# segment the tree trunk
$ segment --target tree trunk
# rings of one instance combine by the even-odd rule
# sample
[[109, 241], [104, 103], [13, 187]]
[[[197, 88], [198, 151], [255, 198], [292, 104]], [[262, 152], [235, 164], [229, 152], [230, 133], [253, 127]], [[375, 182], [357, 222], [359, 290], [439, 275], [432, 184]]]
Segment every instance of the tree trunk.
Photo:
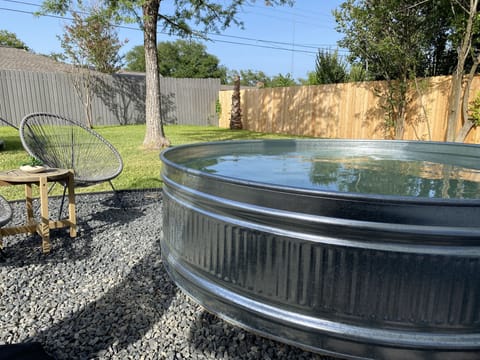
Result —
[[406, 119], [406, 109], [408, 101], [407, 94], [409, 86], [409, 82], [408, 73], [405, 68], [404, 74], [401, 78], [396, 85], [398, 86], [398, 92], [396, 95], [396, 107], [395, 132], [395, 140], [403, 140], [404, 136]]
[[94, 81], [89, 73], [88, 72], [85, 87], [86, 87], [85, 100], [85, 104], [86, 120], [89, 128], [93, 128], [93, 113], [92, 109], [93, 93], [93, 85], [92, 81]]
[[462, 90], [463, 71], [464, 63], [457, 63], [457, 69], [454, 74], [452, 78], [452, 82], [449, 97], [449, 102], [447, 124], [447, 128], [446, 141], [454, 141], [456, 136], [457, 128], [457, 120], [460, 101]]
[[77, 95], [83, 106], [84, 114], [84, 118], [82, 124], [90, 128], [94, 127], [93, 126], [92, 105], [93, 87], [92, 80], [90, 76], [90, 71], [81, 67], [77, 67], [73, 66], [72, 80], [74, 89]]
[[146, 77], [146, 97], [145, 101], [146, 131], [143, 146], [150, 149], [160, 149], [170, 145], [168, 139], [165, 137], [161, 115], [161, 101], [160, 84], [157, 47], [157, 30], [158, 14], [160, 7], [160, 0], [148, 0], [142, 5], [142, 9], [144, 20], [144, 41], [145, 55]]
[[462, 85], [466, 58], [468, 57], [471, 48], [472, 36], [472, 29], [474, 21], [477, 15], [478, 0], [471, 0], [470, 5], [467, 24], [462, 43], [458, 51], [458, 55], [457, 66], [452, 78], [452, 84], [449, 96], [449, 102], [447, 122], [447, 128], [446, 141], [456, 141], [457, 123], [458, 116], [460, 109], [460, 103], [462, 96]]
[[237, 75], [234, 80], [234, 88], [232, 96], [232, 106], [230, 124], [230, 129], [241, 129], [244, 127], [243, 126], [241, 118], [240, 83], [240, 79]]
[[475, 74], [480, 62], [480, 54], [474, 60], [474, 62], [468, 76], [464, 91], [462, 107], [462, 117], [464, 122], [462, 127], [456, 137], [455, 142], [464, 142], [467, 136], [470, 131], [475, 125], [470, 119], [468, 115], [468, 109], [470, 93], [471, 85], [473, 81]]

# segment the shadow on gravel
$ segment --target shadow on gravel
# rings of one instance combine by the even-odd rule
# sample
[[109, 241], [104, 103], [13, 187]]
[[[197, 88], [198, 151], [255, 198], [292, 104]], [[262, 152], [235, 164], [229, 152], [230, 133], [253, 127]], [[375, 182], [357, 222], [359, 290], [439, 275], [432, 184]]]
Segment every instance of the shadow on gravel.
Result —
[[[37, 264], [53, 264], [62, 262], [83, 260], [92, 254], [92, 238], [97, 233], [104, 231], [114, 231], [117, 226], [125, 225], [144, 215], [141, 205], [147, 205], [153, 202], [158, 202], [160, 197], [160, 191], [149, 198], [142, 197], [141, 203], [134, 198], [126, 196], [136, 191], [123, 192], [119, 191], [117, 197], [110, 192], [102, 194], [103, 199], [92, 201], [92, 197], [87, 194], [76, 195], [77, 229], [77, 238], [70, 238], [68, 228], [60, 229], [54, 229], [50, 231], [50, 240], [53, 248], [49, 254], [42, 254], [41, 249], [41, 237], [37, 234], [30, 235], [21, 234], [4, 237], [4, 248], [0, 258], [0, 267], [5, 266], [16, 268]], [[13, 202], [14, 216], [17, 224], [25, 220], [25, 205], [23, 201]], [[49, 200], [49, 210], [51, 218], [57, 218], [60, 206], [60, 197], [54, 197]], [[38, 200], [34, 200], [34, 208], [38, 214]]]
[[[81, 359], [108, 358], [144, 338], [148, 331], [156, 324], [160, 322], [176, 294], [177, 289], [164, 268], [161, 257], [160, 238], [153, 239], [145, 256], [139, 258], [118, 283], [100, 282], [105, 287], [98, 288], [100, 293], [98, 299], [88, 302], [78, 301], [78, 307], [70, 307], [71, 311], [59, 312], [57, 307], [46, 304], [42, 305], [39, 316], [45, 318], [45, 313], [52, 311], [51, 322], [46, 322], [33, 333], [21, 339], [23, 344], [41, 343], [49, 354], [57, 359]], [[11, 255], [2, 266], [20, 267], [27, 264], [38, 263], [46, 266], [34, 267], [35, 271], [46, 271], [55, 272], [55, 265], [61, 262], [83, 260], [74, 263], [78, 271], [71, 276], [83, 276], [80, 266], [86, 267], [95, 263], [98, 249], [104, 255], [123, 254], [119, 252], [102, 251], [101, 247], [109, 247], [108, 242], [115, 239], [114, 233], [126, 233], [126, 228], [145, 225], [141, 222], [129, 224], [135, 219], [144, 215], [148, 206], [150, 213], [150, 219], [158, 220], [155, 205], [161, 202], [161, 191], [125, 194], [120, 205], [110, 194], [77, 197], [77, 213], [79, 221], [80, 232], [78, 238], [72, 239], [65, 233], [52, 235], [52, 253], [47, 256], [40, 253], [39, 246], [39, 237], [29, 236], [17, 242], [8, 242], [8, 251]], [[111, 271], [121, 271], [124, 267], [120, 264]], [[149, 232], [142, 228], [143, 235], [150, 236]], [[104, 261], [116, 261], [115, 257], [108, 258]], [[85, 293], [89, 294], [88, 284]], [[140, 239], [131, 239], [134, 243]], [[140, 234], [134, 231], [130, 234]], [[97, 276], [103, 276], [100, 271]], [[99, 248], [94, 250], [93, 245]], [[73, 290], [66, 288], [67, 292]]]
[[81, 234], [75, 239], [70, 238], [66, 231], [56, 230], [51, 232], [52, 251], [48, 254], [43, 254], [41, 250], [41, 238], [37, 235], [16, 235], [22, 237], [14, 243], [4, 238], [4, 245], [6, 245], [3, 251], [3, 255], [0, 261], [0, 267], [7, 267], [18, 268], [33, 265], [44, 265], [52, 263], [57, 263], [87, 258], [91, 254], [90, 244], [93, 238], [88, 234]]
[[310, 360], [314, 359], [319, 360], [340, 360], [342, 359], [312, 353], [293, 346], [276, 341], [254, 334], [232, 325], [212, 314], [206, 311], [202, 311], [198, 316], [195, 322], [191, 325], [190, 340], [195, 348], [203, 352], [210, 352], [217, 358], [238, 358], [238, 354], [242, 354], [241, 359], [289, 359]]
[[167, 274], [161, 261], [159, 253], [153, 253], [144, 258], [138, 263], [121, 283], [114, 287], [98, 300], [90, 303], [81, 310], [55, 324], [49, 328], [38, 332], [34, 337], [25, 340], [25, 342], [37, 341], [43, 343], [47, 351], [56, 358], [85, 359], [95, 358], [104, 356], [106, 352], [116, 353], [141, 339], [154, 324], [160, 321], [164, 313], [168, 308], [177, 291]]

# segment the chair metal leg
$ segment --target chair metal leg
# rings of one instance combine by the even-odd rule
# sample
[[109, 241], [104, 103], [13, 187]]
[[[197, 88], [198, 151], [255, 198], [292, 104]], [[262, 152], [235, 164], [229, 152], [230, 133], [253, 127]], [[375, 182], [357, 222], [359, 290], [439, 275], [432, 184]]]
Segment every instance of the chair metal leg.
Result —
[[67, 185], [69, 184], [65, 183], [64, 186], [62, 198], [60, 207], [59, 212], [58, 219], [59, 219], [63, 218], [61, 217], [63, 209], [64, 202], [66, 194], [67, 189]]
[[122, 209], [124, 209], [124, 208], [121, 197], [120, 196], [118, 192], [113, 185], [112, 181], [110, 180], [108, 181], [113, 191], [115, 199], [116, 199]]

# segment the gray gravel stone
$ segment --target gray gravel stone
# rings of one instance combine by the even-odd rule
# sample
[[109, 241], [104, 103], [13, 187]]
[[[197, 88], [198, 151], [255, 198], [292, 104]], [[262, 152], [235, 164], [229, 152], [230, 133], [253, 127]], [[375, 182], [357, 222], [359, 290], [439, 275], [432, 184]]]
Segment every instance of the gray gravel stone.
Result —
[[[0, 344], [16, 343], [36, 341], [41, 342], [48, 353], [57, 359], [273, 359], [328, 359], [300, 349], [255, 335], [228, 324], [204, 310], [181, 292], [169, 278], [162, 264], [160, 248], [161, 222], [161, 190], [119, 192], [118, 199], [111, 193], [100, 193], [77, 196], [78, 237], [72, 240], [65, 229], [51, 231], [52, 251], [48, 256], [41, 253], [40, 238], [36, 235], [17, 235], [4, 238], [6, 258], [0, 263]], [[23, 221], [25, 210], [23, 202], [13, 202], [13, 223]], [[60, 198], [52, 198], [50, 203], [51, 214], [58, 214]]]

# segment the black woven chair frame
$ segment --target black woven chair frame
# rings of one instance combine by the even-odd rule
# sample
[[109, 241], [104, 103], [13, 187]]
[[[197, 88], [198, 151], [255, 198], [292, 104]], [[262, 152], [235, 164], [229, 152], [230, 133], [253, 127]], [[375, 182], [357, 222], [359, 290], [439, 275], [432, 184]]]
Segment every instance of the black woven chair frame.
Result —
[[56, 114], [38, 112], [27, 115], [23, 118], [19, 127], [21, 141], [24, 148], [31, 156], [41, 161], [46, 165], [53, 168], [60, 168], [73, 169], [75, 186], [85, 186], [108, 181], [115, 191], [111, 180], [119, 175], [123, 169], [123, 161], [117, 150], [105, 139], [98, 133], [82, 124]]

